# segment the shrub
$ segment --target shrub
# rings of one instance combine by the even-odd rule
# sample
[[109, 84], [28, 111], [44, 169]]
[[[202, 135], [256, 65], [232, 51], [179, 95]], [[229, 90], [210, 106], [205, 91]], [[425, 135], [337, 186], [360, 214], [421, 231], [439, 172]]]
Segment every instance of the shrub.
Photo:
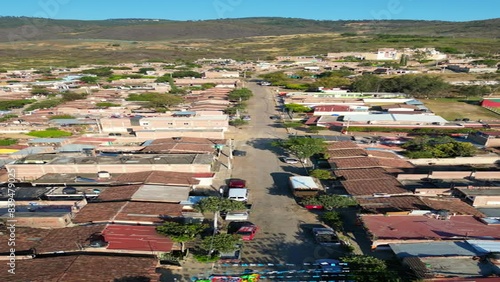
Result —
[[10, 138], [6, 138], [4, 139], [0, 139], [0, 146], [7, 146], [14, 145], [18, 143], [18, 141], [19, 140]]
[[47, 130], [35, 131], [30, 131], [27, 135], [36, 137], [41, 138], [51, 138], [68, 137], [72, 135], [70, 132], [54, 129], [45, 129]]

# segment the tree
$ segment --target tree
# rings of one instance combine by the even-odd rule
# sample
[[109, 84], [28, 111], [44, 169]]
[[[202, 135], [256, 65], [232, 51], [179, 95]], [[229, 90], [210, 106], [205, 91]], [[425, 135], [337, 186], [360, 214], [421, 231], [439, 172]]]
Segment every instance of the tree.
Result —
[[352, 197], [339, 195], [328, 195], [324, 194], [326, 195], [320, 195], [317, 197], [318, 199], [326, 209], [331, 209], [344, 208], [353, 206], [357, 206], [357, 202]]
[[171, 94], [158, 94], [158, 95], [152, 98], [149, 102], [149, 106], [153, 108], [169, 108], [169, 107], [177, 105], [183, 102], [183, 98], [179, 96]]
[[7, 146], [14, 145], [18, 143], [18, 139], [7, 138], [4, 138], [0, 139], [0, 146]]
[[31, 94], [36, 95], [46, 95], [50, 94], [50, 91], [45, 87], [37, 86], [33, 86], [31, 90]]
[[238, 201], [234, 201], [226, 198], [216, 197], [208, 197], [201, 200], [195, 205], [195, 209], [201, 212], [216, 212], [218, 211], [223, 212], [227, 212], [237, 210], [245, 210], [246, 208], [245, 203]]
[[302, 137], [296, 137], [272, 143], [275, 145], [283, 148], [289, 151], [294, 155], [301, 159], [305, 163], [307, 163], [307, 159], [316, 154], [322, 154], [326, 152], [326, 145], [324, 141], [325, 140], [312, 138]]
[[118, 107], [122, 105], [118, 104], [109, 102], [99, 102], [95, 104], [96, 107], [101, 108]]
[[248, 123], [248, 122], [240, 118], [239, 118], [229, 121], [229, 124], [232, 126], [238, 127], [239, 126], [247, 125]]
[[83, 93], [77, 93], [69, 91], [61, 94], [62, 98], [61, 100], [64, 102], [67, 102], [72, 101], [85, 99], [87, 96], [87, 94]]
[[174, 241], [180, 243], [182, 252], [184, 252], [185, 247], [184, 244], [189, 241], [193, 240], [198, 235], [208, 227], [206, 225], [196, 224], [182, 224], [175, 222], [166, 222], [162, 225], [156, 227], [156, 231], [160, 234], [170, 237]]
[[370, 74], [366, 74], [358, 77], [355, 79], [351, 86], [351, 90], [357, 92], [378, 92], [381, 84], [382, 80], [381, 78], [375, 75]]
[[447, 136], [443, 137], [438, 137], [432, 138], [428, 136], [420, 136], [422, 137], [417, 137], [405, 143], [402, 147], [407, 150], [405, 153], [408, 158], [443, 158], [466, 157], [474, 156], [476, 149], [471, 143], [463, 142], [459, 142]]
[[68, 137], [72, 135], [73, 134], [69, 132], [56, 129], [47, 128], [46, 130], [36, 131], [30, 131], [27, 135], [36, 137], [41, 138], [53, 138]]
[[186, 70], [182, 70], [184, 71], [176, 71], [171, 74], [172, 78], [183, 78], [188, 77], [201, 78], [202, 76], [202, 74], [198, 72]]
[[101, 77], [106, 77], [112, 75], [113, 73], [112, 69], [109, 67], [100, 67], [102, 68], [98, 68], [83, 70], [82, 73], [85, 74], [92, 74]]
[[79, 79], [82, 82], [89, 84], [93, 84], [97, 83], [97, 82], [99, 78], [95, 76], [84, 76]]
[[216, 250], [220, 253], [224, 253], [233, 251], [237, 249], [237, 244], [240, 243], [240, 237], [232, 234], [216, 234], [212, 236], [204, 238], [201, 245], [201, 248], [209, 252]]
[[243, 88], [239, 89], [236, 89], [231, 91], [228, 95], [228, 99], [231, 101], [246, 101], [250, 99], [253, 95], [253, 94], [251, 90], [247, 88]]
[[343, 222], [340, 213], [333, 211], [329, 211], [320, 215], [320, 220], [324, 222], [327, 225], [336, 230], [342, 230], [343, 228]]
[[331, 172], [331, 171], [323, 169], [314, 169], [316, 170], [312, 170], [309, 174], [311, 176], [321, 180], [327, 180], [332, 179], [334, 178]]
[[61, 115], [53, 115], [49, 117], [50, 120], [61, 119], [74, 119], [75, 117], [71, 115], [67, 114], [63, 114]]
[[288, 112], [297, 113], [302, 113], [311, 111], [311, 108], [298, 104], [291, 103], [285, 105], [285, 110], [286, 108]]
[[371, 256], [361, 255], [354, 255], [352, 256], [347, 256], [340, 259], [343, 262], [348, 263], [351, 270], [350, 274], [354, 281], [365, 282], [399, 282], [402, 280], [398, 277], [397, 273], [388, 269], [384, 261]]
[[143, 74], [147, 74], [148, 71], [155, 71], [155, 68], [151, 67], [147, 67], [145, 68], [140, 68], [137, 73]]

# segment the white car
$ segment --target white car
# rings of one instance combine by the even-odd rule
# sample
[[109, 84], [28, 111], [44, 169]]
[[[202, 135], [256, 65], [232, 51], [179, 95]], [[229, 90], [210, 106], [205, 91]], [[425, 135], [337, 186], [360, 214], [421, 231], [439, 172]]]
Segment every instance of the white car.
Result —
[[299, 160], [295, 158], [288, 157], [284, 157], [283, 160], [285, 163], [290, 164], [295, 164], [299, 163]]

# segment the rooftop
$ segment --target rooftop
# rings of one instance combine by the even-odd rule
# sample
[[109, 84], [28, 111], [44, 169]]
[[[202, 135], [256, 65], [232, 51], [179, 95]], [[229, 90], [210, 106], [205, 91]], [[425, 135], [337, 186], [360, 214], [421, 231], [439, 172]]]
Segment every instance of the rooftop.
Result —
[[387, 178], [383, 179], [355, 180], [340, 181], [348, 193], [354, 196], [372, 196], [375, 194], [385, 194], [389, 195], [400, 194], [408, 194], [412, 193], [408, 190], [404, 189], [403, 185], [393, 178]]
[[491, 225], [487, 225], [472, 216], [467, 216], [463, 215], [453, 216], [448, 220], [442, 220], [422, 215], [396, 216], [372, 215], [361, 215], [362, 221], [369, 232], [379, 240], [383, 239], [392, 240], [396, 239], [403, 240], [419, 239], [422, 240], [448, 240], [452, 239], [456, 240], [465, 239], [475, 239], [500, 240], [500, 226]]
[[467, 196], [474, 196], [472, 197], [479, 196], [500, 196], [500, 187], [475, 187], [473, 188], [455, 188], [462, 193]]
[[306, 176], [291, 176], [290, 179], [291, 184], [294, 189], [305, 190], [315, 190], [320, 189], [314, 178]]
[[132, 200], [139, 201], [151, 201], [162, 202], [179, 203], [188, 199], [190, 190], [190, 187], [186, 186], [180, 186], [152, 185], [147, 185], [142, 185], [132, 197]]
[[139, 155], [127, 156], [123, 155], [111, 156], [97, 156], [93, 157], [77, 155], [69, 156], [61, 156], [53, 154], [41, 154], [37, 155], [32, 155], [16, 161], [15, 164], [20, 164], [33, 163], [34, 160], [38, 160], [42, 166], [43, 164], [60, 165], [74, 164], [83, 165], [110, 164], [211, 164], [213, 160], [213, 155], [205, 154], [171, 154], [149, 155]]
[[389, 245], [398, 258], [413, 257], [439, 257], [462, 256], [469, 256], [469, 257], [482, 255], [485, 252], [478, 252], [475, 248], [465, 241], [456, 241], [452, 242], [433, 242], [405, 244], [389, 244]]
[[[60, 256], [20, 260], [16, 260], [16, 273], [15, 277], [11, 274], [5, 271], [0, 274], [0, 280], [9, 281], [53, 282], [58, 281], [124, 281], [133, 277], [146, 277], [147, 281], [157, 281], [160, 275], [155, 273], [157, 259], [152, 257], [109, 256], [83, 255], [73, 255], [71, 256]], [[100, 269], [104, 271], [88, 271]]]
[[116, 183], [133, 183], [156, 184], [171, 185], [188, 186], [197, 185], [200, 181], [194, 178], [198, 175], [197, 174], [191, 173], [178, 172], [162, 171], [142, 171], [144, 172], [126, 173], [122, 174], [116, 177]]
[[143, 226], [121, 225], [108, 225], [104, 231], [103, 234], [106, 240], [109, 244], [107, 249], [124, 250], [153, 252], [151, 251], [162, 252], [170, 252], [173, 246], [173, 242], [168, 237], [158, 234], [155, 226]]
[[334, 174], [338, 177], [342, 177], [346, 180], [353, 180], [370, 179], [393, 178], [393, 177], [386, 172], [383, 168], [365, 168], [363, 169], [352, 169], [334, 170]]

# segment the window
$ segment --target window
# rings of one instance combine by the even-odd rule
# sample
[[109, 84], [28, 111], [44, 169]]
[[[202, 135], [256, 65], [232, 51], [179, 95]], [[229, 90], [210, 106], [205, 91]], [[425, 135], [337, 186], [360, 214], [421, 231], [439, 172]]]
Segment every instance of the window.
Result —
[[143, 122], [143, 124], [141, 125], [145, 126], [149, 126], [149, 122]]
[[173, 125], [173, 122], [168, 122], [168, 125]]
[[187, 122], [185, 122], [184, 125], [189, 125], [189, 123]]

